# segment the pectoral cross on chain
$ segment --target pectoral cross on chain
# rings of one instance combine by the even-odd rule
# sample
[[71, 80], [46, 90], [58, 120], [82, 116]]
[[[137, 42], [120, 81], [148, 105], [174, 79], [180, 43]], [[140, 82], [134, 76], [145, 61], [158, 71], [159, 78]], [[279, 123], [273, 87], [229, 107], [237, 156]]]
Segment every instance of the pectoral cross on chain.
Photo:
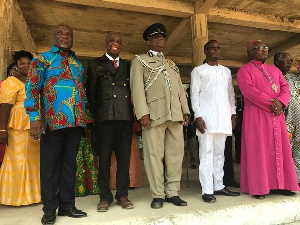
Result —
[[277, 92], [278, 87], [277, 86], [274, 82], [272, 85], [272, 89], [273, 89], [276, 94]]

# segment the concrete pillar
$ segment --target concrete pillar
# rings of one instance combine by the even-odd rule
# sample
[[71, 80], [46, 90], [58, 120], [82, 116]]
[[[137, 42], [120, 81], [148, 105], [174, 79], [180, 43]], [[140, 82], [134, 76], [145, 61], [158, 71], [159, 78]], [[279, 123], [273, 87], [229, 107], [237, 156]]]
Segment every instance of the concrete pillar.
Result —
[[0, 3], [0, 56], [0, 80], [4, 80], [6, 77], [6, 69], [10, 62], [11, 62], [12, 48], [12, 37], [13, 23], [12, 19], [13, 9], [14, 0], [1, 0]]
[[202, 64], [205, 57], [203, 48], [205, 44], [208, 40], [208, 35], [207, 16], [204, 14], [194, 14], [191, 18], [192, 39], [192, 44], [193, 60], [193, 64], [194, 66], [198, 66]]

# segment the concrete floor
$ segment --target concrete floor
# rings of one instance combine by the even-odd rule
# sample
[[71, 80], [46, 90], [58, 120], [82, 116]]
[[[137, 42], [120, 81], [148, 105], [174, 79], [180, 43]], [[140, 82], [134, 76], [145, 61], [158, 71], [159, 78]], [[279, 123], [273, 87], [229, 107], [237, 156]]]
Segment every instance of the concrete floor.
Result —
[[[183, 170], [180, 196], [189, 203], [187, 207], [177, 207], [169, 203], [165, 203], [163, 209], [151, 209], [150, 204], [152, 199], [146, 177], [144, 176], [145, 186], [130, 191], [130, 198], [134, 204], [135, 208], [130, 210], [124, 210], [114, 202], [110, 207], [108, 212], [102, 213], [96, 211], [96, 206], [99, 200], [98, 196], [88, 196], [76, 198], [76, 207], [88, 213], [88, 217], [76, 219], [65, 217], [57, 217], [56, 224], [61, 225], [134, 225], [142, 224], [161, 225], [177, 225], [198, 224], [211, 225], [209, 224], [235, 225], [244, 224], [249, 225], [286, 224], [290, 223], [294, 225], [300, 224], [300, 193], [293, 197], [287, 197], [272, 195], [267, 196], [265, 200], [258, 200], [253, 198], [246, 194], [236, 197], [218, 196], [216, 203], [204, 203], [201, 198], [201, 189], [198, 179], [198, 169], [189, 169], [190, 189], [187, 188], [186, 173], [186, 167]], [[42, 204], [19, 207], [12, 207], [0, 205], [0, 225], [14, 225], [18, 224], [27, 225], [34, 225], [41, 224], [40, 221], [42, 214]], [[235, 164], [237, 179], [239, 172], [239, 165]], [[239, 189], [230, 188], [238, 192]]]

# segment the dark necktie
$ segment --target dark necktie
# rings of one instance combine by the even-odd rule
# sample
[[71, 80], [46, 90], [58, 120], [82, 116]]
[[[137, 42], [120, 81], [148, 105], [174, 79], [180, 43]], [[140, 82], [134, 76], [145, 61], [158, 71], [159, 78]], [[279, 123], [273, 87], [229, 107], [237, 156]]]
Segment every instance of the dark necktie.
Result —
[[115, 69], [118, 69], [118, 60], [112, 60], [113, 62], [113, 66], [114, 64]]

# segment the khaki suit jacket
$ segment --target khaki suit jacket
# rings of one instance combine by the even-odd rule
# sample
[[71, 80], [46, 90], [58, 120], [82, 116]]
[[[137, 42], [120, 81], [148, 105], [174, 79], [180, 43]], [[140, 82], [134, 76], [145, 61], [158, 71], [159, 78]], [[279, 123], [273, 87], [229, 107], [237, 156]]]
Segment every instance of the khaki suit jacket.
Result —
[[175, 63], [163, 56], [159, 57], [149, 52], [139, 56], [149, 65], [155, 68], [165, 64], [165, 68], [169, 75], [169, 78], [171, 82], [171, 89], [168, 89], [166, 85], [165, 75], [161, 72], [150, 88], [146, 92], [144, 85], [149, 76], [151, 82], [158, 73], [151, 73], [150, 70], [143, 66], [140, 61], [136, 58], [132, 62], [130, 74], [130, 84], [136, 116], [139, 121], [144, 115], [150, 114], [150, 121], [151, 119], [150, 127], [154, 127], [168, 121], [183, 121], [183, 114], [189, 114], [189, 110], [186, 96], [180, 77], [179, 70]]

